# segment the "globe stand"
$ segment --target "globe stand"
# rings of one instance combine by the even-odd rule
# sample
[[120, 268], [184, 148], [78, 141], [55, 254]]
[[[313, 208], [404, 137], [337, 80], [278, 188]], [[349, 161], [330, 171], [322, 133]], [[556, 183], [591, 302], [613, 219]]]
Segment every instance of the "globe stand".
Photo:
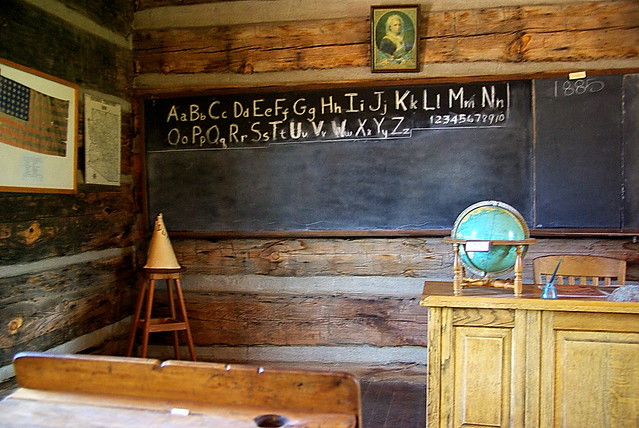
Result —
[[[473, 240], [449, 238], [444, 238], [443, 241], [452, 243], [454, 256], [453, 263], [453, 289], [454, 295], [459, 295], [464, 287], [477, 286], [493, 287], [513, 289], [515, 298], [521, 296], [523, 281], [523, 258], [524, 248], [528, 245], [536, 243], [536, 239], [510, 240]], [[467, 243], [487, 242], [489, 247], [496, 245], [516, 246], [516, 259], [513, 267], [514, 273], [514, 279], [495, 279], [492, 275], [487, 275], [482, 278], [466, 278], [459, 253], [460, 246], [464, 246], [465, 252]]]

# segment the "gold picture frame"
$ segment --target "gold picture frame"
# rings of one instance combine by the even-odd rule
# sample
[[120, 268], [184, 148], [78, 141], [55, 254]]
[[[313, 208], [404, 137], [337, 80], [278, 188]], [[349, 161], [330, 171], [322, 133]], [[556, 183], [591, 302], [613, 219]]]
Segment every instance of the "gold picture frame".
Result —
[[75, 193], [77, 188], [76, 170], [77, 166], [78, 94], [78, 86], [61, 79], [0, 58], [0, 192]]
[[419, 5], [398, 5], [394, 6], [371, 6], [371, 66], [372, 72], [418, 72], [420, 64], [419, 45], [419, 30], [420, 12]]

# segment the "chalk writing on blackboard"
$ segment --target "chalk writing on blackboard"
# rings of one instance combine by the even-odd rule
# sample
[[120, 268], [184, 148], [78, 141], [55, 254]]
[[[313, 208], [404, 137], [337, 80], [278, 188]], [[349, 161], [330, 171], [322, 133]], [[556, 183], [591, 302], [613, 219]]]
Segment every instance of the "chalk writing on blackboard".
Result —
[[582, 95], [590, 93], [594, 93], [602, 91], [605, 87], [605, 83], [601, 80], [589, 79], [579, 79], [577, 80], [565, 80], [561, 84], [559, 80], [555, 81], [554, 88], [554, 94], [555, 98], [562, 97], [568, 97], [576, 95]]
[[225, 94], [149, 100], [145, 114], [155, 119], [151, 138], [147, 140], [147, 151], [202, 150], [265, 148], [275, 144], [296, 144], [301, 143], [410, 138], [413, 132], [439, 128], [495, 127], [506, 126], [508, 122], [510, 88], [507, 82], [373, 88], [348, 88], [282, 92]]

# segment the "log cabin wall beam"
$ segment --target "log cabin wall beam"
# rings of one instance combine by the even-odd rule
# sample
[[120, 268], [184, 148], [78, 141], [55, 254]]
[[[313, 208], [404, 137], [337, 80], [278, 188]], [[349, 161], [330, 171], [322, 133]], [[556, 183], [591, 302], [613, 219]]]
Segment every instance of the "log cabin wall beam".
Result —
[[[367, 18], [370, 11], [371, 2], [359, 0], [342, 1], [338, 0], [325, 0], [321, 2], [310, 2], [303, 0], [257, 0], [240, 2], [207, 0], [137, 0], [134, 28], [158, 28], [225, 25], [230, 23], [234, 24], [315, 20], [322, 19], [359, 18], [363, 17]], [[525, 2], [518, 0], [436, 0], [425, 2], [406, 0], [400, 0], [391, 4], [397, 5], [406, 4], [420, 4], [424, 11], [453, 11], [475, 9], [499, 8], [526, 5], [530, 6], [551, 4], [585, 4], [589, 2], [598, 2], [602, 0], [555, 0], [550, 2], [545, 0], [533, 0]]]
[[25, 0], [25, 2], [42, 10], [52, 16], [62, 19], [67, 23], [85, 32], [101, 38], [114, 45], [130, 50], [132, 49], [132, 42], [130, 30], [126, 24], [116, 25], [114, 30], [104, 26], [110, 24], [109, 20], [97, 22], [92, 18], [75, 10], [71, 9], [70, 5], [66, 5], [57, 0]]
[[[188, 269], [183, 282], [198, 356], [204, 359], [261, 362], [310, 361], [323, 363], [348, 364], [398, 370], [413, 379], [425, 370], [423, 355], [426, 344], [427, 318], [415, 304], [421, 294], [424, 279], [450, 281], [453, 273], [451, 247], [440, 238], [290, 239], [172, 240], [177, 257]], [[533, 282], [532, 260], [539, 255], [565, 253], [608, 255], [629, 261], [629, 281], [639, 281], [639, 254], [627, 245], [629, 239], [583, 238], [556, 239], [542, 238], [530, 248], [524, 260], [524, 282]], [[172, 349], [156, 341], [152, 351], [161, 356], [170, 357]]]
[[[245, 3], [226, 2], [146, 9], [136, 13], [134, 35], [136, 76], [136, 86], [141, 89], [177, 88], [199, 86], [212, 87], [354, 81], [381, 79], [379, 75], [370, 72], [369, 22], [370, 4], [350, 1], [342, 10], [333, 2], [316, 7], [292, 8], [290, 2], [255, 2], [255, 8], [247, 8]], [[639, 6], [635, 0], [537, 3], [498, 2], [489, 6], [481, 2], [467, 2], [465, 8], [434, 2], [432, 7], [422, 6], [421, 38], [422, 72], [393, 76], [401, 79], [515, 74], [522, 75], [578, 70], [638, 68], [639, 64]], [[251, 14], [253, 9], [261, 12], [257, 18]], [[235, 9], [246, 8], [246, 15]]]

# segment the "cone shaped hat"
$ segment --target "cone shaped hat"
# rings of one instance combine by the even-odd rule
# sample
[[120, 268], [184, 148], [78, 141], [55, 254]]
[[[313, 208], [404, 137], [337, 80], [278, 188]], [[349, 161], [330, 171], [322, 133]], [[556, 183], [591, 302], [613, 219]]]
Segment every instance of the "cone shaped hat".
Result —
[[147, 261], [144, 268], [155, 269], [180, 269], [181, 267], [177, 260], [164, 224], [161, 212], [157, 217], [155, 222], [153, 235], [152, 235], [147, 255]]

